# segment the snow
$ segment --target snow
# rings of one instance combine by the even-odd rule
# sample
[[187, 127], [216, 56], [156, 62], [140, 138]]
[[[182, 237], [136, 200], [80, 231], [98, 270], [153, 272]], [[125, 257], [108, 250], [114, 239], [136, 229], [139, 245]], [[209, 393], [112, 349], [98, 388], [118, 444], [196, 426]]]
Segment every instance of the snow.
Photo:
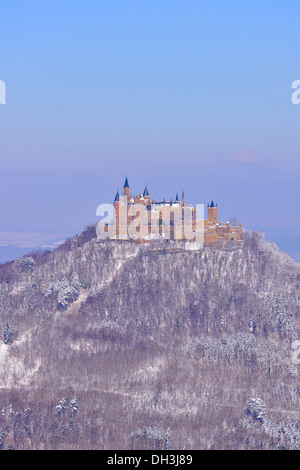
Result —
[[6, 364], [6, 360], [8, 353], [8, 348], [10, 347], [2, 342], [0, 342], [0, 366]]

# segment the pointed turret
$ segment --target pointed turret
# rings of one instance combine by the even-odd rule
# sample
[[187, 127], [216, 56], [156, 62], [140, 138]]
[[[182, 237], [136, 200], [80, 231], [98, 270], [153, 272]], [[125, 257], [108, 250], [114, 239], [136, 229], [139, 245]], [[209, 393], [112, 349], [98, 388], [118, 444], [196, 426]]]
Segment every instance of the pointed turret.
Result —
[[129, 187], [128, 178], [126, 177], [123, 189], [124, 191], [124, 196], [128, 197], [127, 198], [127, 202], [129, 202], [130, 198], [130, 191]]
[[147, 188], [147, 184], [146, 182], [145, 188], [143, 194], [144, 197], [148, 197], [149, 195], [148, 189]]
[[114, 202], [119, 202], [120, 201], [120, 197], [118, 189], [115, 197]]

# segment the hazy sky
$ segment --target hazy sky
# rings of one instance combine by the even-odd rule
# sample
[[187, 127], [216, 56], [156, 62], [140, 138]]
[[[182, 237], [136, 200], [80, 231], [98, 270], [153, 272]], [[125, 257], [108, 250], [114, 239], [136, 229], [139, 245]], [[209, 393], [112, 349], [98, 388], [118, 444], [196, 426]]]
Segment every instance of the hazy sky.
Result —
[[0, 76], [7, 86], [7, 103], [0, 106], [0, 146], [1, 168], [0, 203], [0, 232], [71, 234], [81, 231], [86, 224], [96, 221], [96, 209], [99, 204], [111, 201], [127, 175], [133, 193], [142, 191], [146, 181], [152, 197], [169, 199], [184, 189], [187, 202], [206, 203], [212, 199], [218, 203], [220, 221], [236, 216], [246, 227], [265, 231], [276, 238], [284, 233], [300, 237], [299, 195], [300, 105], [291, 104], [292, 82], [300, 78], [299, 55], [300, 33], [300, 0], [203, 1], [199, 0], [117, 0], [55, 1], [10, 0], [1, 3], [0, 28], [1, 53]]

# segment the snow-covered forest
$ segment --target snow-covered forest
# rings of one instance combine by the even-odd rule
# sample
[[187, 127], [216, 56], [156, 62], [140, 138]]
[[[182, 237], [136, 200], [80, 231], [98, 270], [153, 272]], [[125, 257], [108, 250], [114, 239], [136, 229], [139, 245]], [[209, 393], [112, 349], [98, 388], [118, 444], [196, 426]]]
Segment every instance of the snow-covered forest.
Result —
[[89, 226], [79, 235], [67, 241], [54, 251], [36, 252], [0, 266], [0, 448], [9, 449], [300, 449], [300, 389], [299, 382], [300, 366], [292, 360], [292, 343], [300, 339], [300, 266], [263, 239], [263, 234], [245, 231], [242, 245], [233, 243], [222, 249], [205, 248], [200, 251], [185, 251], [184, 242], [158, 241], [142, 244], [126, 241], [97, 241], [95, 226]]

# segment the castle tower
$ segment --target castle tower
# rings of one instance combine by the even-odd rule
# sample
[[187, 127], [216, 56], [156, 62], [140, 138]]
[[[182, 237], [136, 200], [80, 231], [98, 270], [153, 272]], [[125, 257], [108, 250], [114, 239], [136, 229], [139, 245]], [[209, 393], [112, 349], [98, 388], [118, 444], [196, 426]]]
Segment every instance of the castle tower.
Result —
[[115, 219], [116, 225], [116, 235], [118, 238], [119, 234], [119, 214], [120, 196], [119, 191], [118, 189], [115, 197], [114, 202], [115, 203], [113, 203], [115, 211], [115, 216], [114, 214], [116, 221]]
[[128, 180], [128, 178], [126, 177], [123, 189], [124, 191], [124, 197], [125, 195], [127, 199], [127, 203], [131, 202], [130, 201], [130, 190]]
[[207, 208], [208, 218], [208, 224], [211, 225], [215, 225], [217, 222], [217, 205], [212, 201], [210, 205], [209, 204]]
[[115, 203], [120, 201], [120, 197], [118, 189], [115, 197], [114, 202]]
[[123, 189], [124, 189], [124, 195], [127, 196], [129, 195], [129, 187], [128, 178], [126, 177]]
[[181, 206], [184, 206], [184, 191], [182, 191], [182, 197]]
[[146, 182], [145, 188], [143, 194], [144, 200], [145, 198], [145, 203], [146, 205], [150, 204], [150, 195], [147, 187], [147, 183]]

